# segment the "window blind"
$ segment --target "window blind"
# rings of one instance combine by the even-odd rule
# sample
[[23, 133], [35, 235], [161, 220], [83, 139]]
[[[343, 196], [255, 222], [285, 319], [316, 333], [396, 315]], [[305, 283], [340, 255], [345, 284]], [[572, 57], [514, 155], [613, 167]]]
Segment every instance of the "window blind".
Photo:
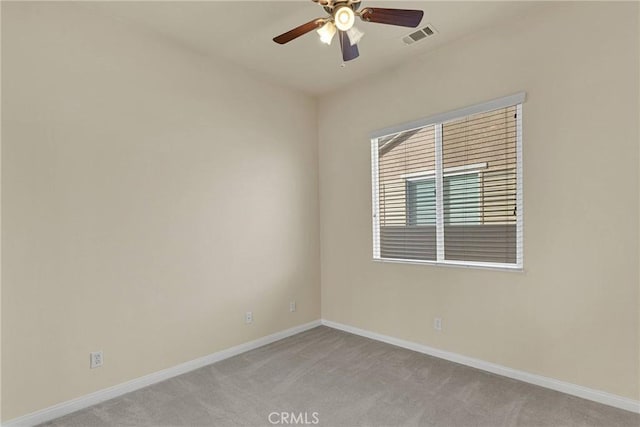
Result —
[[372, 156], [374, 259], [388, 260], [516, 268], [522, 267], [522, 214], [521, 103], [513, 104], [514, 97], [507, 97], [501, 103], [494, 101], [462, 110], [438, 117], [442, 120], [372, 139]]

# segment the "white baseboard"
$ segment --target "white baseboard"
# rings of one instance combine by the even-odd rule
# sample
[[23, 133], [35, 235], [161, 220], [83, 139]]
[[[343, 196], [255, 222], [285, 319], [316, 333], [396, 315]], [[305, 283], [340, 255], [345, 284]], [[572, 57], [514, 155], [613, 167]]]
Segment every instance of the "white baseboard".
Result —
[[635, 400], [605, 392], [566, 382], [514, 369], [477, 359], [438, 349], [424, 345], [361, 329], [347, 325], [323, 319], [322, 324], [329, 327], [390, 344], [443, 359], [489, 372], [561, 392], [632, 412], [640, 413], [640, 401]]
[[10, 420], [2, 424], [5, 427], [32, 426], [49, 421], [62, 416], [122, 395], [208, 365], [263, 346], [313, 328], [321, 325], [321, 320], [311, 322], [282, 331], [242, 344], [157, 372], [120, 384], [71, 400]]
[[162, 381], [257, 348], [322, 325], [433, 356], [525, 382], [640, 414], [640, 402], [635, 400], [542, 376], [521, 371], [473, 358], [388, 336], [327, 320], [318, 320], [282, 331], [236, 346], [157, 372], [74, 399], [10, 420], [2, 424], [4, 427], [33, 426], [65, 415]]

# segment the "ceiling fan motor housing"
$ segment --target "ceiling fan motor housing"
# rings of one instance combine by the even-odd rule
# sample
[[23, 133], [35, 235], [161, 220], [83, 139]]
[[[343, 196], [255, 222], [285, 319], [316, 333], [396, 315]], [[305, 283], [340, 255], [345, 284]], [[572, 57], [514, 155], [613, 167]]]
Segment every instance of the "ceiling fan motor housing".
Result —
[[333, 15], [333, 11], [337, 9], [338, 7], [342, 6], [346, 6], [350, 7], [355, 12], [360, 6], [361, 0], [337, 0], [339, 1], [332, 0], [328, 0], [322, 1], [314, 0], [312, 1], [317, 2], [322, 5], [324, 9], [328, 14]]

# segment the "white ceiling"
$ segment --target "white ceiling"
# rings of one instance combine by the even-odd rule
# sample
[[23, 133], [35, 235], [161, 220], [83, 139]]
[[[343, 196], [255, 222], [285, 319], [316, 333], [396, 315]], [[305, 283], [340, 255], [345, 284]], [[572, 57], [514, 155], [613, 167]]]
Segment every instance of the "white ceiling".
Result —
[[465, 2], [399, 1], [395, 0], [377, 1], [363, 1], [364, 6], [418, 9], [425, 11], [421, 27], [429, 22], [439, 32], [434, 36], [411, 45], [405, 45], [401, 38], [416, 30], [408, 28], [368, 23], [357, 20], [356, 27], [366, 34], [359, 44], [360, 57], [343, 67], [337, 38], [330, 47], [322, 44], [316, 34], [312, 32], [285, 45], [273, 43], [272, 38], [314, 18], [327, 15], [321, 7], [309, 0], [281, 1], [236, 1], [187, 1], [85, 2], [83, 6], [163, 35], [202, 53], [226, 60], [260, 73], [270, 79], [310, 94], [318, 95], [335, 90], [363, 76], [379, 72], [458, 39], [544, 7], [547, 2], [485, 2], [477, 1]]

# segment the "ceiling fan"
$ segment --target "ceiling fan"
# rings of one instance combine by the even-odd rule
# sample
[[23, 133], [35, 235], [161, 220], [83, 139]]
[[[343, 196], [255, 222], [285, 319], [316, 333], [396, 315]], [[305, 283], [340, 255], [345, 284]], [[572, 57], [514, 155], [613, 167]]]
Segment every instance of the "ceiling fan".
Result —
[[330, 44], [337, 31], [339, 39], [344, 62], [356, 59], [359, 55], [357, 44], [364, 34], [357, 30], [354, 26], [356, 16], [366, 22], [378, 23], [415, 28], [420, 24], [424, 12], [420, 10], [394, 9], [368, 7], [358, 10], [362, 0], [311, 0], [322, 6], [329, 16], [315, 19], [280, 35], [273, 39], [276, 43], [285, 44], [316, 29], [322, 42]]

